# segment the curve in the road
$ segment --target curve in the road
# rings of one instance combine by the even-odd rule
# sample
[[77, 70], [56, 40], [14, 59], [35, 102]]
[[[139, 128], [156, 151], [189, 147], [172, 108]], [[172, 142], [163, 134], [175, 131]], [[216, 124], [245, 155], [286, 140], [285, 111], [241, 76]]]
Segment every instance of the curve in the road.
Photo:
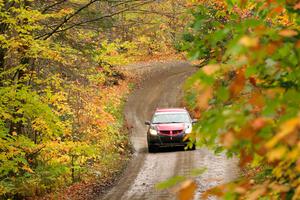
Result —
[[100, 199], [109, 200], [134, 200], [149, 199], [153, 200], [174, 199], [174, 195], [166, 191], [159, 191], [155, 189], [155, 184], [176, 175], [188, 175], [193, 168], [207, 167], [207, 172], [197, 179], [199, 188], [195, 198], [204, 190], [221, 183], [229, 181], [235, 178], [238, 173], [237, 161], [234, 159], [228, 159], [223, 155], [216, 156], [207, 149], [199, 149], [195, 151], [165, 151], [160, 153], [150, 154], [147, 152], [146, 131], [146, 127], [143, 122], [150, 119], [151, 115], [157, 107], [178, 107], [182, 98], [182, 83], [197, 69], [184, 62], [170, 62], [168, 63], [153, 64], [144, 68], [138, 67], [138, 69], [147, 71], [140, 72], [146, 77], [140, 86], [133, 92], [129, 98], [125, 108], [125, 114], [128, 125], [131, 127], [131, 141], [136, 152], [134, 157], [129, 164], [123, 175], [115, 186], [104, 196]]

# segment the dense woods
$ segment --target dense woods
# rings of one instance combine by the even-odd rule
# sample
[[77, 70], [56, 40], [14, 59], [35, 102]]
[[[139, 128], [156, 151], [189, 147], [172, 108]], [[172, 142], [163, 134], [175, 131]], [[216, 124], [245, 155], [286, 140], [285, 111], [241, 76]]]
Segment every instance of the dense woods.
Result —
[[[55, 0], [0, 0], [0, 199], [13, 199], [36, 198], [58, 193], [62, 190], [77, 183], [103, 182], [114, 176], [124, 165], [130, 154], [130, 146], [122, 112], [126, 96], [136, 81], [131, 74], [120, 70], [120, 66], [165, 55], [169, 56], [179, 52], [186, 52], [191, 60], [197, 60], [201, 69], [185, 83], [185, 103], [199, 120], [194, 129], [198, 146], [207, 146], [217, 153], [224, 152], [230, 157], [238, 157], [242, 173], [240, 178], [234, 182], [212, 188], [203, 194], [203, 198], [213, 195], [228, 199], [288, 199], [295, 200], [300, 198], [300, 158], [299, 133], [300, 121], [299, 117], [300, 81], [300, 2], [296, 0], [214, 0], [210, 1], [196, 0]], [[196, 188], [195, 183], [191, 181], [181, 192], [183, 199], [189, 199]]]
[[300, 198], [300, 168], [299, 129], [300, 125], [299, 112], [299, 101], [300, 97], [299, 86], [300, 75], [299, 71], [300, 57], [300, 2], [291, 0], [286, 1], [276, 0], [261, 1], [257, 0], [233, 0], [221, 1], [216, 0], [212, 1], [198, 1], [198, 7], [193, 10], [194, 19], [184, 37], [185, 41], [182, 48], [188, 51], [190, 58], [200, 60], [204, 67], [186, 82], [186, 94], [185, 101], [200, 119], [196, 127], [198, 145], [210, 147], [217, 153], [224, 151], [230, 156], [238, 156], [242, 173], [239, 179], [234, 182], [213, 188], [203, 194], [203, 198], [213, 195], [228, 199], [284, 199], [295, 200]]
[[0, 148], [0, 198], [5, 199], [9, 198], [18, 199], [43, 195], [50, 192], [55, 192], [76, 182], [100, 181], [112, 176], [115, 172], [119, 170], [128, 156], [129, 148], [126, 129], [124, 125], [122, 110], [125, 95], [129, 92], [130, 76], [118, 70], [118, 66], [143, 59], [148, 56], [174, 53], [173, 47], [179, 40], [178, 32], [182, 32], [187, 17], [183, 11], [186, 3], [182, 1], [126, 0], [117, 1], [103, 0], [0, 0], [0, 7]]

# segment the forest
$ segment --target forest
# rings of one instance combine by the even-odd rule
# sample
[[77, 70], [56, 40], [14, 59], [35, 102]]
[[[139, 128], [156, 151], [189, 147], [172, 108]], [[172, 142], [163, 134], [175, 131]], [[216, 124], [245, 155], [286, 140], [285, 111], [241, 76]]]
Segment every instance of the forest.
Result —
[[[82, 191], [83, 199], [92, 199], [85, 190], [102, 186], [114, 179], [130, 159], [132, 152], [127, 129], [123, 114], [123, 108], [127, 97], [138, 81], [134, 74], [124, 72], [120, 66], [143, 61], [173, 58], [194, 61], [200, 69], [187, 80], [184, 86], [184, 104], [199, 120], [194, 129], [197, 146], [212, 149], [217, 155], [224, 151], [228, 157], [238, 157], [242, 173], [238, 180], [211, 188], [202, 194], [203, 199], [214, 195], [224, 199], [270, 200], [275, 199], [296, 200], [300, 198], [300, 103], [300, 1], [294, 0], [107, 0], [0, 0], [0, 199], [49, 199], [55, 195], [58, 199], [71, 198], [74, 190]], [[189, 185], [182, 186], [180, 199], [189, 200], [196, 187], [192, 180]]]
[[123, 0], [119, 1], [101, 0], [1, 0], [0, 5], [1, 14], [0, 29], [0, 173], [0, 197], [4, 199], [21, 199], [29, 197], [41, 196], [58, 191], [74, 184], [93, 185], [102, 184], [111, 179], [129, 159], [130, 147], [122, 113], [123, 105], [127, 94], [134, 84], [134, 77], [119, 70], [118, 66], [162, 55], [174, 54], [173, 46], [179, 41], [178, 33], [184, 29], [185, 5], [183, 1], [166, 1], [162, 3], [151, 0]]

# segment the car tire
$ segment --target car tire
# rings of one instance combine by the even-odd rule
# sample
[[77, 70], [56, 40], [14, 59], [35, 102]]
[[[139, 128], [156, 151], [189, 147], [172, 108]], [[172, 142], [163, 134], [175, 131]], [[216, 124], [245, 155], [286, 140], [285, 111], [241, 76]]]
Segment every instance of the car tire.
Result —
[[196, 145], [195, 142], [192, 146], [191, 150], [196, 150]]
[[148, 145], [148, 151], [149, 153], [153, 153], [157, 152], [157, 147], [156, 147], [152, 145]]

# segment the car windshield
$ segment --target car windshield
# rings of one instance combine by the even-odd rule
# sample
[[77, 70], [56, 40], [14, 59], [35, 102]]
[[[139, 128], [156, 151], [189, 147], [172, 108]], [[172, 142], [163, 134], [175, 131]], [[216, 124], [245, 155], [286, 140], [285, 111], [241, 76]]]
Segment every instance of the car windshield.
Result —
[[152, 121], [153, 124], [166, 123], [190, 123], [190, 118], [187, 113], [158, 113], [160, 114], [155, 114]]

